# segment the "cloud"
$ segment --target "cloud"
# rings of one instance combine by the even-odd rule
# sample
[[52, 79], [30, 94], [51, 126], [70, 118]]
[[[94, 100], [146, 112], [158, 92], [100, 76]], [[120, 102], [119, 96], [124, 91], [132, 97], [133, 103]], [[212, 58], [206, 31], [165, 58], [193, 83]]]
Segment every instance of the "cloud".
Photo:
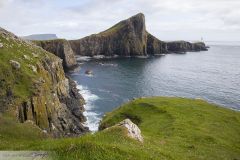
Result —
[[166, 1], [152, 0], [83, 0], [70, 0], [66, 1], [60, 0], [0, 0], [0, 26], [10, 30], [19, 35], [26, 35], [36, 33], [55, 33], [59, 36], [65, 38], [74, 39], [86, 36], [90, 34], [96, 33], [106, 29], [121, 20], [129, 17], [139, 12], [143, 12], [146, 17], [147, 26], [148, 30], [158, 37], [165, 40], [171, 39], [190, 39], [188, 40], [198, 39], [203, 36], [207, 39], [212, 40], [219, 40], [219, 36], [223, 40], [240, 40], [240, 0], [170, 0]]

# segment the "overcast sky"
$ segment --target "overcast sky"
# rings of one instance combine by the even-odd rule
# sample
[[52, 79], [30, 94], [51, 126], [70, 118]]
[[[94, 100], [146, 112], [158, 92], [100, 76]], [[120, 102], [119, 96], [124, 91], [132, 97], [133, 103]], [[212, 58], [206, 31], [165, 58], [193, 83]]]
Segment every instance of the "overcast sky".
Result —
[[205, 40], [234, 41], [240, 41], [240, 0], [0, 0], [0, 26], [20, 36], [32, 34], [49, 33], [55, 33], [58, 37], [70, 39], [76, 39], [105, 30], [121, 20], [125, 19], [140, 12], [145, 13], [147, 30], [160, 39], [165, 40], [200, 40], [202, 36]]

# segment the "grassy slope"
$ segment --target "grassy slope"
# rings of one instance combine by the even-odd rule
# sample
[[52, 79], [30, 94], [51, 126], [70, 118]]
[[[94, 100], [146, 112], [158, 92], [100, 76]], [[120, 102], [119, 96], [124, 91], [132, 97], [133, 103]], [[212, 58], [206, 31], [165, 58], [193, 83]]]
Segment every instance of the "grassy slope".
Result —
[[[30, 123], [26, 123], [22, 124], [18, 123], [17, 120], [15, 111], [16, 107], [29, 98], [35, 90], [33, 86], [34, 81], [38, 80], [39, 78], [44, 76], [39, 73], [35, 73], [30, 66], [35, 66], [39, 63], [41, 63], [41, 60], [47, 56], [55, 60], [57, 57], [39, 48], [35, 47], [25, 42], [11, 38], [7, 35], [0, 34], [0, 43], [4, 45], [0, 50], [0, 111], [4, 111], [4, 114], [0, 112], [0, 150], [6, 149], [21, 149], [28, 145], [32, 143], [38, 142], [46, 137], [38, 128]], [[21, 66], [18, 70], [12, 68], [9, 60], [13, 60], [19, 62]], [[8, 98], [12, 98], [11, 104], [6, 108], [2, 103]], [[6, 97], [6, 90], [11, 90], [12, 94], [10, 97]], [[23, 57], [27, 57], [27, 59]]]
[[[28, 98], [32, 95], [33, 89], [33, 81], [39, 79], [37, 78], [43, 76], [38, 73], [34, 73], [30, 66], [31, 65], [36, 67], [36, 63], [41, 63], [41, 59], [47, 56], [50, 57], [55, 58], [55, 56], [39, 48], [33, 46], [24, 42], [17, 41], [7, 37], [7, 38], [1, 35], [0, 36], [0, 43], [3, 43], [3, 48], [0, 48], [0, 91], [2, 91], [0, 94], [5, 95], [4, 91], [5, 93], [6, 88], [11, 88], [15, 97], [16, 100], [17, 98], [20, 102], [21, 101]], [[19, 62], [21, 66], [20, 70], [13, 69], [9, 62], [11, 60], [13, 60]], [[31, 53], [37, 54], [38, 57], [33, 57], [35, 56]], [[26, 55], [29, 59], [24, 58]]]
[[[155, 97], [157, 98], [139, 99], [135, 100], [124, 105], [112, 112], [107, 114], [104, 118], [101, 127], [106, 127], [111, 126], [124, 119], [129, 118], [137, 124], [138, 124], [142, 132], [144, 139], [144, 143], [142, 144], [126, 137], [126, 131], [117, 127], [92, 134], [85, 135], [80, 138], [72, 138], [55, 140], [47, 139], [43, 141], [34, 141], [30, 138], [29, 143], [24, 142], [21, 146], [11, 143], [7, 145], [0, 144], [0, 149], [16, 149], [39, 150], [47, 150], [54, 151], [54, 159], [99, 159], [97, 160], [116, 159], [177, 159], [181, 160], [186, 159], [216, 159], [237, 160], [240, 156], [240, 113], [230, 110], [218, 107], [201, 100], [194, 100], [179, 98], [171, 98]], [[23, 131], [18, 130], [21, 135]], [[16, 143], [21, 144], [20, 140]]]

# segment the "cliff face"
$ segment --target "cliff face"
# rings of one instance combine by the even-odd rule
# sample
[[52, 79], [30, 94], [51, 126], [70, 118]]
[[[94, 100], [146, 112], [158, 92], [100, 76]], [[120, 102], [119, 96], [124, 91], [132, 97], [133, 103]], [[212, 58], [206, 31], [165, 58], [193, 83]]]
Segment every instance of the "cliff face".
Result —
[[147, 39], [147, 53], [151, 55], [161, 54], [164, 53], [168, 53], [168, 46], [166, 42], [159, 40], [155, 37], [152, 35], [148, 33], [147, 36], [148, 34]]
[[70, 43], [74, 53], [77, 55], [88, 56], [102, 55], [109, 56], [117, 55], [122, 56], [140, 56], [161, 54], [165, 53], [178, 52], [176, 53], [191, 51], [196, 51], [207, 50], [205, 44], [200, 42], [201, 43], [190, 43], [185, 41], [167, 42], [161, 41], [146, 31], [145, 23], [145, 19], [144, 14], [140, 13], [126, 20], [120, 22], [109, 29], [103, 32], [86, 37], [78, 40], [74, 40], [70, 41]]
[[109, 29], [103, 32], [89, 36], [79, 40], [75, 40], [69, 41], [75, 54], [80, 55], [87, 56], [102, 55], [111, 56], [115, 55], [126, 56], [130, 56], [147, 55], [147, 35], [145, 31], [146, 30], [145, 23], [145, 19], [143, 14], [138, 14], [128, 19], [123, 21], [122, 21]]
[[155, 37], [152, 35], [148, 33], [147, 44], [147, 53], [150, 54], [155, 55], [153, 54], [171, 53], [180, 53], [191, 52], [202, 51], [206, 51], [207, 49], [207, 48], [203, 42], [198, 42], [192, 43], [185, 41], [180, 41], [166, 42], [159, 40]]
[[189, 43], [191, 42], [181, 41], [176, 41], [172, 42], [168, 42], [167, 45], [167, 49], [169, 52], [173, 52], [177, 53], [186, 52], [201, 51], [206, 51], [207, 49], [204, 43], [203, 42]]
[[47, 51], [52, 53], [59, 57], [63, 60], [63, 66], [65, 70], [71, 69], [77, 65], [76, 59], [74, 55], [73, 51], [68, 41], [63, 39], [55, 39], [57, 40], [40, 41], [33, 41], [33, 42]]
[[0, 49], [0, 112], [3, 114], [10, 114], [16, 116], [19, 121], [23, 123], [30, 120], [42, 129], [56, 137], [78, 135], [88, 131], [88, 129], [81, 124], [86, 120], [83, 114], [83, 107], [84, 101], [76, 88], [76, 84], [70, 79], [66, 77], [62, 65], [62, 60], [54, 55], [34, 45], [24, 41], [12, 34], [1, 28], [0, 29], [0, 42], [2, 46]]

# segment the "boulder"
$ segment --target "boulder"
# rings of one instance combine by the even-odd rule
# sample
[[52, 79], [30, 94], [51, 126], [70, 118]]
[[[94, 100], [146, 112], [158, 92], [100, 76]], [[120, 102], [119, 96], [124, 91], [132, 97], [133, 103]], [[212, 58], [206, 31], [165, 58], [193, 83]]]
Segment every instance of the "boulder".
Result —
[[33, 72], [37, 73], [37, 68], [35, 66], [31, 65], [29, 65], [29, 68], [32, 69]]
[[0, 48], [3, 48], [3, 44], [1, 42], [0, 44]]
[[38, 55], [36, 53], [32, 52], [32, 54], [34, 58], [38, 58]]
[[129, 137], [141, 142], [143, 142], [143, 138], [141, 134], [141, 131], [136, 124], [134, 124], [130, 119], [126, 119], [122, 121], [115, 126], [119, 126], [127, 129], [128, 133], [128, 135]]
[[26, 55], [23, 55], [23, 58], [26, 60], [30, 60], [30, 57]]
[[21, 66], [19, 62], [12, 60], [10, 60], [10, 63], [14, 69], [20, 69]]

